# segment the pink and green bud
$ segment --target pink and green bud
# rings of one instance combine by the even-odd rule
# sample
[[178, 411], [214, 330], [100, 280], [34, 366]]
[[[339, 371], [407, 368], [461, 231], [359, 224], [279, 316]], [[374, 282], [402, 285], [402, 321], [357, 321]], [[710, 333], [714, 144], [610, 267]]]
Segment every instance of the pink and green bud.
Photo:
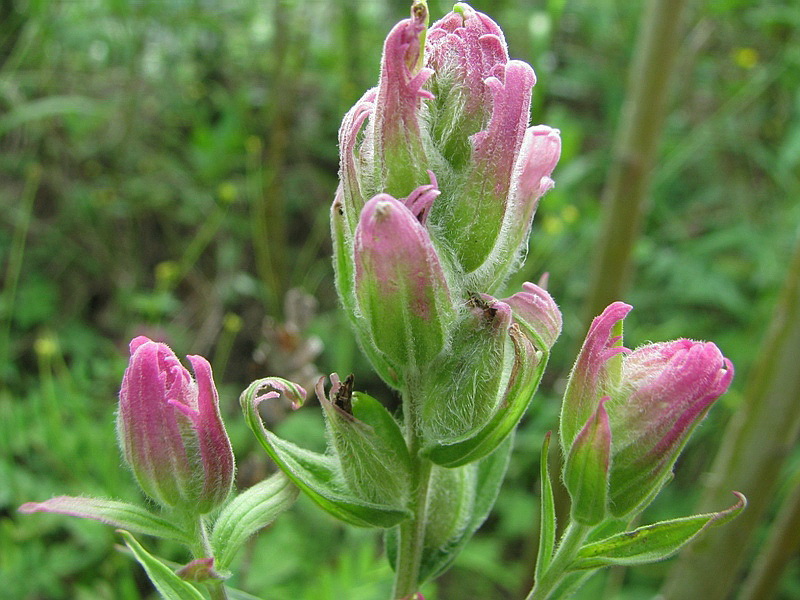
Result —
[[375, 192], [382, 192], [401, 197], [427, 179], [428, 161], [423, 139], [421, 116], [423, 101], [432, 99], [432, 94], [423, 87], [432, 73], [431, 69], [423, 67], [425, 39], [428, 17], [427, 7], [421, 2], [416, 2], [412, 8], [412, 16], [396, 25], [388, 35], [384, 45], [380, 77], [368, 137], [373, 143], [374, 169], [373, 177], [380, 183]]
[[431, 133], [442, 155], [452, 167], [462, 169], [468, 164], [472, 151], [470, 137], [481, 131], [488, 123], [492, 115], [492, 92], [486, 81], [497, 74], [509, 60], [504, 36], [498, 25], [487, 16], [475, 11], [465, 4], [458, 4], [456, 9], [435, 23], [428, 33], [428, 63], [434, 72], [429, 85], [436, 99], [432, 107], [437, 117], [432, 126]]
[[370, 192], [377, 187], [371, 184], [372, 179], [371, 166], [361, 160], [358, 143], [361, 131], [374, 109], [377, 89], [373, 88], [367, 91], [357, 103], [346, 113], [339, 131], [340, 165], [339, 175], [340, 181], [334, 202], [335, 211], [344, 220], [345, 226], [343, 230], [347, 238], [351, 238], [357, 224], [360, 213], [367, 199], [375, 194]]
[[599, 401], [606, 393], [606, 389], [615, 387], [619, 381], [621, 366], [621, 354], [628, 350], [622, 346], [622, 321], [633, 307], [621, 302], [615, 302], [605, 309], [603, 313], [593, 320], [570, 376], [563, 399], [560, 421], [560, 438], [563, 452], [567, 452], [578, 433], [596, 410]]
[[734, 374], [733, 365], [713, 343], [679, 339], [669, 342], [645, 345], [635, 350], [623, 359], [620, 396], [625, 401], [609, 409], [612, 416], [612, 427], [615, 432], [613, 466], [610, 477], [611, 509], [615, 515], [625, 514], [637, 506], [635, 498], [642, 496], [640, 489], [657, 489], [668, 479], [673, 465], [693, 430], [704, 417], [716, 399], [727, 391]]
[[[701, 422], [716, 399], [726, 391], [733, 377], [733, 366], [713, 343], [681, 339], [669, 342], [645, 345], [632, 352], [622, 346], [622, 321], [632, 307], [618, 301], [612, 304], [593, 322], [570, 377], [562, 406], [561, 431], [563, 448], [567, 455], [573, 452], [589, 422], [594, 418], [601, 403], [605, 404], [611, 436], [611, 452], [608, 479], [608, 511], [618, 518], [642, 508], [659, 490], [670, 476], [673, 465], [695, 427]], [[565, 482], [573, 477], [565, 470]]]
[[219, 506], [230, 493], [234, 474], [234, 456], [219, 411], [217, 390], [214, 383], [210, 364], [202, 356], [189, 356], [196, 379], [182, 365], [169, 347], [140, 335], [130, 343], [131, 358], [120, 389], [117, 423], [118, 439], [125, 458], [144, 492], [160, 504], [203, 515]]
[[401, 368], [428, 363], [444, 348], [455, 312], [446, 279], [436, 251], [425, 226], [421, 223], [438, 192], [433, 184], [419, 189], [402, 201], [383, 193], [377, 195], [365, 204], [355, 235], [354, 246], [355, 272], [355, 293], [360, 313], [366, 323], [374, 346], [394, 364]]
[[498, 258], [495, 267], [496, 273], [490, 285], [501, 282], [523, 262], [527, 249], [527, 241], [529, 237], [535, 212], [540, 198], [553, 187], [554, 183], [550, 176], [560, 157], [561, 143], [559, 131], [543, 124], [527, 129], [514, 172], [518, 174], [515, 178], [510, 193], [508, 219], [511, 225], [501, 247], [494, 250]]
[[[543, 127], [529, 128], [531, 92], [536, 80], [533, 69], [523, 61], [509, 60], [503, 33], [490, 18], [459, 2], [453, 12], [434, 24], [428, 33], [429, 64], [434, 70], [429, 86], [436, 98], [431, 104], [431, 132], [434, 143], [447, 164], [441, 175], [443, 195], [431, 218], [442, 227], [442, 234], [455, 253], [461, 268], [466, 273], [476, 272], [476, 285], [498, 279], [497, 266], [502, 265], [501, 277], [505, 277], [529, 231], [537, 200], [516, 192], [520, 188], [530, 188], [535, 185], [523, 180], [535, 175], [529, 165], [534, 155], [542, 162], [536, 165], [549, 176], [556, 162], [532, 151], [530, 137]], [[546, 128], [557, 140], [559, 132]], [[535, 186], [543, 178], [539, 174]]]

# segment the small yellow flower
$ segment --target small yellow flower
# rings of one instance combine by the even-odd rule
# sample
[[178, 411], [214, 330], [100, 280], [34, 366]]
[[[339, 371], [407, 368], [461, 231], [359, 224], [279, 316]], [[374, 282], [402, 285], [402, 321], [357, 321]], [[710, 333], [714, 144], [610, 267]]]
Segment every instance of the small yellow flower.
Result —
[[746, 69], [753, 69], [759, 62], [759, 54], [757, 50], [751, 47], [742, 47], [736, 49], [734, 53], [734, 62], [740, 67]]

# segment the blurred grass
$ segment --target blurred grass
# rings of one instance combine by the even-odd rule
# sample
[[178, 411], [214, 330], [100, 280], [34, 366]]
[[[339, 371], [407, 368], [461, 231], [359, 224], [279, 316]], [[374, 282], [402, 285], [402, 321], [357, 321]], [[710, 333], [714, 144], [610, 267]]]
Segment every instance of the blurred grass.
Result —
[[[0, 549], [0, 573], [9, 599], [144, 598], [149, 588], [133, 561], [114, 550], [115, 534], [99, 525], [54, 517], [19, 517], [17, 505], [63, 493], [139, 497], [115, 447], [113, 424], [117, 388], [125, 362], [125, 343], [138, 332], [169, 340], [178, 354], [220, 352], [214, 364], [243, 485], [265, 474], [267, 466], [238, 416], [237, 394], [253, 377], [279, 374], [253, 359], [266, 315], [280, 318], [287, 289], [299, 286], [321, 302], [311, 330], [325, 342], [320, 371], [356, 371], [358, 385], [376, 394], [379, 385], [359, 355], [336, 301], [329, 258], [328, 209], [336, 184], [338, 124], [345, 110], [376, 80], [382, 37], [407, 11], [408, 1], [268, 1], [3, 0], [0, 4]], [[714, 339], [737, 366], [737, 380], [682, 459], [675, 480], [652, 509], [654, 519], [689, 513], [696, 499], [695, 482], [708, 467], [724, 426], [740, 400], [755, 348], [768, 322], [800, 218], [800, 14], [791, 0], [715, 0], [690, 5], [690, 34], [678, 55], [680, 77], [671, 94], [644, 234], [634, 249], [636, 276], [627, 300], [636, 306], [625, 332], [630, 344], [686, 336]], [[509, 289], [548, 270], [551, 290], [565, 313], [565, 329], [544, 388], [517, 438], [517, 449], [495, 513], [449, 574], [425, 593], [427, 598], [519, 598], [531, 575], [536, 524], [538, 456], [542, 433], [555, 425], [560, 387], [586, 325], [579, 319], [601, 208], [599, 204], [641, 4], [600, 0], [485, 1], [472, 3], [495, 18], [506, 31], [511, 56], [532, 62], [538, 76], [532, 121], [561, 128], [564, 147], [554, 189], [545, 198], [536, 217], [528, 261]], [[372, 533], [346, 531], [303, 501], [241, 555], [242, 571], [235, 584], [268, 598], [340, 598], [381, 598], [390, 576]], [[598, 577], [581, 597], [652, 598], [668, 563]], [[281, 424], [302, 436], [318, 427], [313, 404]], [[781, 587], [779, 599], [800, 599], [796, 557]], [[450, 3], [429, 0], [433, 17], [446, 13]], [[160, 553], [182, 561], [177, 548], [158, 546]]]

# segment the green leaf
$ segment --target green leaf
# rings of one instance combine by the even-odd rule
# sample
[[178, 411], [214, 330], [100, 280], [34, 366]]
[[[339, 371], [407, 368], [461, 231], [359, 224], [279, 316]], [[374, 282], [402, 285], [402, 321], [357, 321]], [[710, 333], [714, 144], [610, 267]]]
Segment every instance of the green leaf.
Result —
[[546, 570], [550, 563], [554, 550], [557, 524], [552, 484], [549, 473], [548, 456], [551, 432], [547, 432], [543, 444], [540, 461], [541, 494], [539, 547], [535, 571], [535, 581], [540, 580], [540, 574]]
[[292, 506], [298, 496], [298, 490], [283, 472], [278, 472], [269, 478], [251, 487], [235, 497], [224, 506], [215, 522], [211, 538], [211, 542], [216, 560], [216, 568], [222, 571], [228, 568], [235, 554], [249, 537], [273, 521], [278, 515]]
[[734, 492], [738, 499], [737, 503], [723, 511], [675, 519], [637, 528], [633, 531], [621, 533], [600, 541], [587, 544], [581, 548], [569, 569], [574, 570], [593, 569], [604, 566], [619, 565], [628, 566], [653, 562], [667, 558], [708, 528], [726, 523], [739, 515], [746, 506], [746, 498], [738, 492]]
[[58, 496], [39, 503], [27, 503], [18, 508], [20, 512], [27, 514], [39, 512], [60, 514], [96, 520], [108, 525], [148, 535], [177, 541], [186, 544], [191, 544], [191, 536], [179, 528], [170, 521], [143, 508], [133, 504], [101, 498]]
[[148, 576], [158, 591], [165, 600], [204, 600], [203, 596], [193, 585], [179, 577], [171, 568], [149, 553], [138, 543], [131, 533], [123, 530], [118, 531], [124, 537], [125, 543], [145, 570]]
[[467, 438], [450, 443], [435, 443], [427, 445], [421, 453], [437, 465], [448, 467], [457, 467], [477, 460], [493, 452], [515, 428], [530, 404], [544, 372], [549, 355], [548, 351], [542, 351], [536, 364], [530, 359], [532, 348], [530, 341], [520, 332], [519, 328], [512, 326], [509, 330], [515, 349], [516, 356], [506, 393], [497, 411], [485, 425]]
[[304, 492], [322, 508], [339, 519], [352, 525], [363, 527], [392, 527], [411, 515], [404, 506], [385, 505], [363, 501], [356, 497], [345, 487], [339, 466], [334, 457], [307, 450], [280, 438], [265, 428], [258, 412], [258, 405], [264, 398], [260, 391], [271, 385], [268, 380], [259, 380], [254, 382], [241, 394], [240, 401], [246, 421], [261, 445], [286, 475]]
[[0, 136], [15, 128], [30, 122], [68, 114], [76, 114], [92, 116], [101, 114], [99, 103], [91, 98], [75, 95], [58, 95], [32, 100], [15, 107], [0, 119]]

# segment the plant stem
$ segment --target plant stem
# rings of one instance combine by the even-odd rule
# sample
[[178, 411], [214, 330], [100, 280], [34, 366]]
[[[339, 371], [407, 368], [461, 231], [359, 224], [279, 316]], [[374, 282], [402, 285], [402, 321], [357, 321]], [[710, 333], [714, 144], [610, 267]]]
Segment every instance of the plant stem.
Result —
[[[213, 551], [211, 547], [206, 526], [205, 518], [201, 516], [197, 516], [195, 523], [195, 541], [191, 548], [195, 559], [213, 557]], [[222, 581], [209, 581], [205, 583], [210, 595], [211, 600], [229, 600]]]
[[564, 532], [557, 549], [550, 564], [534, 585], [526, 600], [546, 600], [563, 578], [569, 565], [592, 529], [588, 526], [582, 525], [574, 522], [570, 522]]
[[785, 499], [777, 516], [771, 525], [769, 534], [760, 551], [749, 575], [741, 586], [737, 600], [763, 600], [776, 597], [781, 577], [800, 545], [800, 480], [798, 480], [791, 494]]
[[[405, 412], [406, 438], [414, 469], [413, 473], [411, 509], [414, 515], [399, 525], [395, 578], [392, 598], [396, 600], [411, 598], [418, 590], [420, 570], [427, 518], [428, 494], [433, 463], [419, 455], [420, 443], [415, 402], [409, 393], [404, 395], [403, 404]], [[414, 389], [415, 385], [410, 383], [406, 389]]]
[[4, 388], [6, 379], [5, 372], [12, 364], [10, 333], [18, 284], [22, 271], [23, 261], [29, 228], [33, 213], [33, 206], [42, 175], [42, 168], [38, 164], [27, 168], [25, 185], [18, 205], [20, 210], [13, 216], [15, 223], [14, 231], [6, 269], [0, 301], [5, 307], [5, 317], [0, 320], [0, 388]]

